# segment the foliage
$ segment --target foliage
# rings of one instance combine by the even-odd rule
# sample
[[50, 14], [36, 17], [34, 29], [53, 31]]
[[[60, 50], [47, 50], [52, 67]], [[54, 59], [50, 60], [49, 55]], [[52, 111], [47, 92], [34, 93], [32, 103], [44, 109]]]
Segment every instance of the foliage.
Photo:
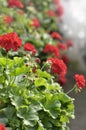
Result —
[[[53, 77], [48, 73], [46, 71], [42, 71], [38, 66], [38, 68], [34, 74], [33, 70], [34, 64], [37, 65], [37, 63], [34, 63], [34, 58], [30, 57], [30, 55], [22, 57], [13, 57], [12, 59], [5, 57], [0, 57], [0, 107], [0, 122], [4, 123], [6, 126], [16, 130], [19, 129], [26, 130], [30, 129], [39, 130], [57, 129], [62, 130], [67, 129], [66, 124], [67, 123], [69, 122], [69, 118], [74, 116], [74, 107], [72, 98], [71, 98], [65, 94], [59, 84], [53, 81]], [[29, 66], [25, 66], [28, 62]]]
[[[37, 1], [33, 0], [21, 0], [24, 5], [24, 9], [20, 9], [16, 7], [12, 8], [8, 6], [8, 0], [0, 0], [0, 8], [1, 16], [0, 23], [1, 27], [0, 32], [0, 39], [3, 34], [7, 34], [11, 32], [16, 32], [21, 38], [23, 43], [20, 49], [15, 52], [13, 50], [5, 51], [6, 47], [1, 46], [4, 42], [7, 44], [9, 40], [9, 37], [0, 41], [0, 83], [0, 122], [6, 125], [7, 130], [68, 130], [67, 124], [70, 118], [74, 118], [74, 106], [73, 99], [64, 93], [63, 89], [57, 81], [56, 79], [59, 77], [59, 74], [55, 75], [51, 72], [52, 64], [45, 60], [51, 57], [54, 58], [60, 58], [63, 64], [62, 58], [63, 53], [64, 54], [66, 50], [59, 49], [59, 57], [54, 56], [51, 48], [50, 53], [45, 55], [44, 48], [48, 43], [53, 46], [54, 49], [57, 48], [59, 42], [62, 42], [62, 40], [52, 38], [50, 34], [54, 31], [59, 32], [56, 21], [57, 17], [56, 14], [54, 17], [47, 15], [46, 11], [51, 10], [55, 12], [55, 6], [51, 0], [47, 0], [42, 2], [42, 0]], [[33, 50], [25, 51], [24, 46], [25, 43], [30, 43], [34, 45], [37, 49], [37, 53], [33, 54]], [[32, 19], [36, 17], [39, 21], [39, 24], [35, 26], [31, 26]], [[10, 41], [12, 45], [16, 43], [15, 39], [11, 38]], [[9, 16], [13, 18], [13, 21], [9, 21], [6, 16]], [[41, 63], [38, 62], [40, 57]]]

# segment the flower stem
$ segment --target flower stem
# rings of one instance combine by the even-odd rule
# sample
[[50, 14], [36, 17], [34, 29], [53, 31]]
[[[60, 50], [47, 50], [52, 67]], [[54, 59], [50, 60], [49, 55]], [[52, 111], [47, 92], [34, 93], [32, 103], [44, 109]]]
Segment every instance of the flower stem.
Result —
[[76, 87], [76, 84], [73, 88], [66, 93], [67, 94], [71, 93]]
[[47, 62], [45, 63], [44, 64], [41, 69], [42, 70], [45, 68], [48, 63]]

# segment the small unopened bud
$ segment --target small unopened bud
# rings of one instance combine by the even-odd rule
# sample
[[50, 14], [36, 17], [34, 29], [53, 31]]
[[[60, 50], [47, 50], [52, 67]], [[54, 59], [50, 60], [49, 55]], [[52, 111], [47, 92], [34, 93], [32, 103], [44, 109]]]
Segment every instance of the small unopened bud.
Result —
[[27, 77], [25, 76], [27, 75], [23, 75], [23, 78]]
[[36, 58], [36, 62], [39, 63], [41, 62], [39, 58]]
[[35, 65], [32, 71], [35, 73], [37, 69]]
[[30, 65], [27, 63], [26, 66], [27, 67]]

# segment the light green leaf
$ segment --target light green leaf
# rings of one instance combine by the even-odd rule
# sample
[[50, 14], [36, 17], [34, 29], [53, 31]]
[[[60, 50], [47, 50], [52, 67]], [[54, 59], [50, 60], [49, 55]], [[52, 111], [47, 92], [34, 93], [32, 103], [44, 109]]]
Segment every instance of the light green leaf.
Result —
[[35, 80], [35, 85], [36, 87], [45, 86], [45, 88], [47, 84], [47, 80], [43, 78], [39, 78]]

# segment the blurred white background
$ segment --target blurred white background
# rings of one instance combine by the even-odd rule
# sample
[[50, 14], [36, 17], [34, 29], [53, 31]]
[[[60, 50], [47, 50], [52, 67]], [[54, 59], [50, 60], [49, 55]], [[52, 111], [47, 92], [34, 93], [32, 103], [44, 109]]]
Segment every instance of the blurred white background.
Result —
[[60, 28], [60, 30], [64, 36], [65, 39], [69, 39], [69, 38], [73, 40], [74, 44], [73, 48], [69, 50], [68, 54], [71, 59], [77, 60], [79, 63], [81, 71], [82, 70], [86, 70], [86, 0], [61, 0], [62, 4], [64, 8], [64, 14], [62, 18], [62, 22], [59, 22]]

